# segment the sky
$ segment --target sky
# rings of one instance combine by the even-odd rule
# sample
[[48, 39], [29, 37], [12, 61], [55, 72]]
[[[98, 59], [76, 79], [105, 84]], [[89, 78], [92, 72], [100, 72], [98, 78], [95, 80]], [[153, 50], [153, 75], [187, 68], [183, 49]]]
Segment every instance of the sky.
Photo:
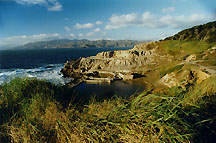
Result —
[[41, 41], [67, 38], [68, 39], [82, 39], [97, 40], [101, 39], [120, 40], [128, 39], [135, 40], [159, 40], [172, 35], [186, 28], [216, 20], [216, 0], [0, 0], [0, 48], [11, 47], [37, 41]]

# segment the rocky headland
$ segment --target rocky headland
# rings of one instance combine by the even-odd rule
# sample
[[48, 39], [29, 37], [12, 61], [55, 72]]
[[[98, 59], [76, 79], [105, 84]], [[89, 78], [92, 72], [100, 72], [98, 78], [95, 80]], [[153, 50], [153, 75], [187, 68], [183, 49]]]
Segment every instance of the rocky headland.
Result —
[[141, 81], [150, 85], [155, 86], [167, 86], [165, 87], [180, 86], [185, 87], [195, 82], [199, 83], [210, 76], [215, 75], [215, 65], [207, 64], [211, 61], [215, 62], [215, 58], [216, 53], [215, 42], [212, 42], [212, 38], [211, 35], [215, 32], [216, 22], [212, 22], [205, 25], [198, 26], [199, 31], [198, 32], [203, 33], [202, 36], [196, 36], [190, 39], [191, 35], [190, 34], [194, 35], [194, 30], [196, 34], [197, 32], [197, 27], [185, 30], [177, 34], [162, 41], [158, 41], [154, 42], [144, 43], [136, 45], [131, 50], [111, 51], [98, 53], [97, 55], [85, 58], [81, 58], [74, 61], [67, 61], [64, 67], [61, 71], [65, 77], [70, 77], [74, 79], [73, 83], [78, 83], [82, 81], [90, 83], [100, 83], [105, 82], [110, 83], [114, 80], [135, 81]]
[[132, 143], [143, 142], [153, 143], [164, 142], [195, 143], [199, 142], [210, 143], [215, 142], [216, 136], [216, 39], [213, 34], [216, 29], [216, 21], [206, 25], [201, 25], [200, 34], [194, 33], [194, 28], [185, 30], [188, 32], [181, 33], [162, 41], [136, 45], [133, 49], [122, 51], [101, 52], [94, 56], [67, 62], [62, 70], [63, 76], [74, 78], [73, 85], [83, 81], [93, 83], [110, 82], [115, 79], [120, 79], [129, 82], [144, 82], [152, 86], [141, 93], [136, 93], [132, 95], [127, 99], [123, 97], [113, 96], [105, 97], [99, 100], [91, 94], [87, 94], [82, 96], [77, 96], [73, 89], [67, 86], [56, 86], [49, 82], [32, 78], [14, 79], [4, 84], [0, 85], [0, 142], [70, 142], [74, 143], [103, 142], [120, 142], [124, 143], [128, 142]]
[[103, 80], [103, 78], [105, 82], [110, 82], [115, 79], [131, 80], [132, 79], [140, 77], [143, 77], [146, 70], [144, 65], [154, 65], [158, 63], [162, 60], [166, 60], [167, 59], [167, 55], [162, 55], [158, 52], [158, 48], [160, 48], [155, 44], [158, 42], [153, 42], [149, 43], [141, 44], [134, 46], [134, 48], [129, 50], [111, 51], [98, 53], [96, 56], [93, 56], [85, 58], [81, 58], [75, 61], [67, 61], [67, 62], [61, 72], [67, 77], [71, 77], [75, 79], [80, 79], [85, 80], [88, 82], [92, 82], [89, 80], [96, 80], [99, 82]]

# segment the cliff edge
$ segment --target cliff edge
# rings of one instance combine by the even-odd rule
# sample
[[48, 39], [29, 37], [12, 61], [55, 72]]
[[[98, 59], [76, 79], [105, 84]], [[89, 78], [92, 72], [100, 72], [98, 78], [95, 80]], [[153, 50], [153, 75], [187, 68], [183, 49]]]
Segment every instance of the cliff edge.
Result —
[[98, 53], [97, 55], [85, 58], [81, 58], [75, 61], [67, 61], [64, 67], [61, 71], [65, 77], [70, 77], [74, 79], [74, 83], [82, 81], [93, 83], [110, 82], [116, 79], [125, 80], [125, 81], [140, 78], [141, 80], [155, 85], [155, 83], [164, 85], [168, 87], [176, 86], [176, 85], [185, 87], [195, 82], [199, 82], [211, 76], [216, 74], [216, 42], [214, 38], [216, 34], [216, 22], [212, 22], [205, 25], [196, 26], [190, 29], [186, 29], [171, 37], [164, 39], [166, 40], [139, 44], [129, 50], [111, 51]]
[[145, 67], [145, 65], [156, 65], [162, 61], [167, 60], [167, 55], [163, 55], [159, 52], [158, 47], [159, 49], [157, 42], [150, 42], [152, 43], [147, 43], [141, 44], [134, 46], [134, 48], [129, 50], [111, 51], [98, 53], [96, 56], [93, 56], [85, 58], [81, 58], [75, 61], [68, 61], [65, 65], [61, 72], [67, 77], [88, 79], [89, 77], [100, 78], [125, 79], [124, 80], [132, 79], [138, 77], [140, 77], [144, 75]]

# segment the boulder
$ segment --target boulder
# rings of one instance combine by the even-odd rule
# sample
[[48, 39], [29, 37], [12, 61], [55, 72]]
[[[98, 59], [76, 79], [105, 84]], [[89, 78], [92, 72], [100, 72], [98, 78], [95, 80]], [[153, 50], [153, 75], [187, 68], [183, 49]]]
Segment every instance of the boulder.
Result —
[[196, 60], [196, 56], [197, 55], [193, 54], [189, 56], [188, 56], [185, 61], [188, 62], [190, 62]]
[[175, 86], [180, 86], [180, 82], [176, 79], [176, 77], [175, 73], [169, 73], [171, 74], [166, 74], [165, 76], [160, 79], [160, 83], [161, 83], [169, 87], [169, 88]]

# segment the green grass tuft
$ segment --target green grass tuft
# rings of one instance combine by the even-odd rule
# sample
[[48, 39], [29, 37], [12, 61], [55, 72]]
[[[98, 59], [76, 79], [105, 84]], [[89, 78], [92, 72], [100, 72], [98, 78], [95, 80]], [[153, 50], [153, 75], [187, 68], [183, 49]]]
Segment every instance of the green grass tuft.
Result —
[[173, 87], [162, 93], [152, 93], [148, 91], [132, 96], [128, 101], [119, 97], [115, 97], [98, 102], [93, 99], [80, 110], [77, 105], [71, 104], [65, 108], [62, 107], [62, 102], [58, 102], [57, 98], [64, 92], [58, 92], [62, 89], [47, 82], [33, 79], [15, 79], [8, 83], [3, 84], [0, 88], [0, 127], [0, 142], [135, 142], [180, 142], [184, 143], [191, 142], [210, 142], [215, 140], [216, 136], [216, 115], [215, 111], [216, 107], [216, 77], [211, 77], [201, 83], [187, 89], [183, 89], [180, 87]]

